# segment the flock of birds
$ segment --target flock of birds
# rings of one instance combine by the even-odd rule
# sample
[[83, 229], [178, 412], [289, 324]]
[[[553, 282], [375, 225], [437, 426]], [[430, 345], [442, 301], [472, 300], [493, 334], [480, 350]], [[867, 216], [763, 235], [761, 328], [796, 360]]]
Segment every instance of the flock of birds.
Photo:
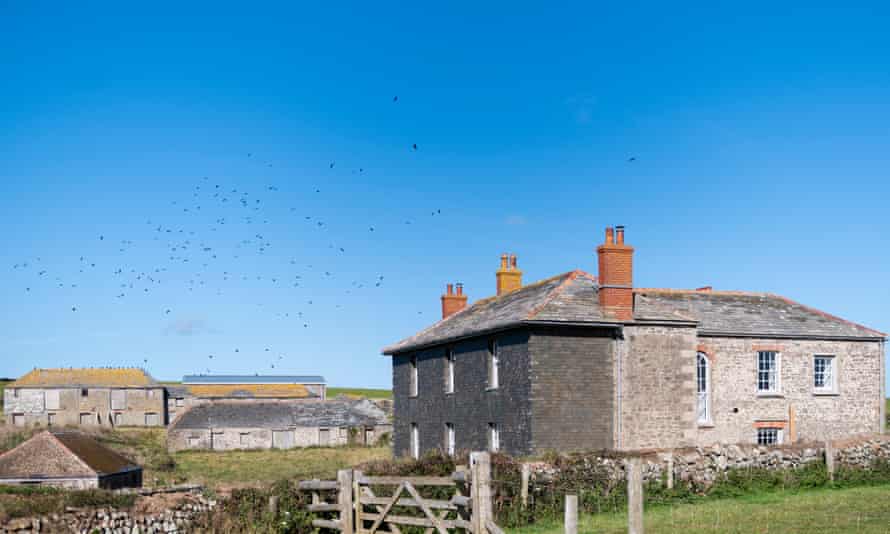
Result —
[[[28, 283], [23, 290], [30, 295], [36, 287], [75, 290], [79, 285], [80, 275], [90, 271], [107, 269], [115, 289], [113, 297], [120, 301], [151, 293], [167, 282], [171, 284], [184, 282], [186, 291], [209, 290], [221, 296], [228, 282], [265, 282], [279, 288], [290, 287], [296, 289], [313, 282], [312, 276], [330, 278], [336, 276], [332, 267], [319, 268], [292, 258], [285, 267], [292, 271], [286, 275], [272, 275], [248, 271], [247, 264], [241, 273], [220, 266], [240, 262], [255, 265], [257, 257], [278, 258], [267, 254], [275, 245], [262, 229], [275, 215], [265, 209], [269, 200], [283, 200], [274, 196], [281, 195], [278, 185], [267, 185], [261, 193], [250, 192], [248, 188], [225, 186], [204, 176], [194, 185], [190, 198], [173, 200], [170, 205], [180, 220], [169, 225], [151, 218], [145, 222], [147, 233], [141, 241], [108, 238], [103, 234], [95, 237], [104, 248], [95, 259], [80, 256], [76, 264], [76, 272], [52, 272], [41, 257], [11, 265], [13, 270], [22, 271]], [[344, 290], [347, 295], [366, 289], [373, 290], [381, 287], [386, 279], [384, 274], [378, 273], [364, 280], [354, 279]], [[275, 314], [280, 318], [298, 321], [304, 329], [310, 328], [309, 312], [314, 300], [306, 299], [304, 310], [286, 311]], [[316, 216], [296, 213], [298, 208], [290, 207], [290, 215], [300, 218], [305, 225], [321, 233], [327, 229], [327, 222]], [[136, 268], [128, 261], [145, 261], [129, 256], [132, 251], [145, 252], [147, 241], [154, 242], [152, 266]], [[283, 364], [286, 354], [272, 355], [272, 349], [268, 347], [263, 350], [272, 371]], [[346, 256], [346, 246], [331, 241], [328, 247], [336, 254]], [[207, 354], [206, 372], [210, 375], [215, 354]], [[166, 306], [159, 312], [165, 317], [175, 313], [174, 306]], [[232, 240], [232, 236], [252, 227], [247, 236]], [[442, 217], [442, 210], [438, 208], [430, 210], [430, 217]], [[368, 225], [366, 231], [370, 234], [377, 232], [375, 225]], [[70, 305], [70, 313], [78, 313], [78, 304]], [[322, 188], [314, 187], [314, 196], [322, 195]], [[403, 219], [403, 225], [411, 225], [416, 219]], [[418, 145], [413, 142], [410, 147], [411, 152], [418, 152]], [[246, 157], [254, 162], [258, 160], [251, 151]], [[333, 170], [337, 163], [331, 160], [327, 169]], [[359, 167], [352, 172], [364, 173], [364, 167]], [[228, 246], [216, 244], [228, 238]], [[392, 104], [399, 103], [399, 97], [394, 95]], [[636, 157], [629, 157], [627, 163], [636, 162]], [[272, 162], [264, 162], [265, 167], [273, 167]], [[233, 347], [233, 353], [240, 353], [240, 348]], [[339, 309], [343, 304], [337, 303], [333, 306]]]

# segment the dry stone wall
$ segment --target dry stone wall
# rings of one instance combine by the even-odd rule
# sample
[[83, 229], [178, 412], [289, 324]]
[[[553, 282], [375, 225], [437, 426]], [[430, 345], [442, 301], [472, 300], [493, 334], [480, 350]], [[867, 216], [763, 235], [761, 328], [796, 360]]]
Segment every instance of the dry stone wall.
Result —
[[67, 508], [64, 513], [45, 516], [13, 519], [0, 527], [0, 533], [30, 534], [44, 532], [63, 532], [88, 533], [99, 532], [113, 534], [185, 533], [193, 531], [192, 526], [197, 518], [217, 507], [217, 501], [195, 493], [186, 494], [174, 507], [155, 513], [141, 513], [104, 507], [100, 508]]

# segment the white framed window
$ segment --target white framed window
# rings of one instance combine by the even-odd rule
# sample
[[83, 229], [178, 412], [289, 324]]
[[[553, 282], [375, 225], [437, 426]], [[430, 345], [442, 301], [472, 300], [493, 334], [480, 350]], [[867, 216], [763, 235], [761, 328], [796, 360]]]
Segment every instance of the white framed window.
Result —
[[782, 443], [783, 432], [782, 428], [776, 427], [763, 427], [757, 429], [757, 445], [773, 445]]
[[125, 410], [127, 405], [127, 390], [111, 390], [111, 410]]
[[55, 413], [48, 413], [47, 416], [47, 422], [48, 426], [53, 426], [56, 422], [56, 417], [57, 417]]
[[12, 392], [12, 397], [15, 398], [19, 398], [19, 389], [16, 388], [11, 390]]
[[123, 420], [122, 413], [115, 413], [114, 416], [114, 424], [118, 426], [122, 425], [123, 424]]
[[188, 440], [188, 446], [191, 447], [197, 447], [200, 443], [200, 438], [198, 437], [189, 437]]
[[243, 447], [249, 445], [249, 439], [250, 435], [251, 434], [242, 432], [243, 433], [239, 433], [239, 445]]
[[453, 349], [448, 348], [446, 352], [445, 388], [445, 393], [448, 394], [454, 393], [455, 389], [455, 357]]
[[409, 361], [410, 373], [409, 396], [418, 396], [418, 362], [416, 356], [411, 356]]
[[780, 391], [780, 355], [774, 351], [759, 351], [758, 358], [757, 391], [762, 394], [778, 394]]
[[155, 426], [159, 425], [159, 417], [157, 413], [145, 413], [145, 426]]
[[410, 450], [411, 456], [415, 459], [420, 459], [420, 454], [419, 431], [417, 423], [410, 423]]
[[59, 390], [54, 390], [50, 389], [45, 391], [45, 408], [48, 410], [56, 410], [60, 409], [60, 394]]
[[329, 428], [319, 428], [319, 445], [325, 446], [331, 444], [331, 432]]
[[184, 404], [184, 399], [182, 398], [176, 398], [175, 401], [175, 406], [178, 407], [182, 407]]
[[490, 340], [488, 344], [488, 361], [487, 365], [488, 371], [488, 389], [497, 389], [499, 386], [499, 346], [497, 340]]
[[24, 414], [13, 414], [13, 422], [14, 426], [25, 426], [25, 418]]
[[697, 396], [697, 420], [699, 424], [707, 424], [711, 422], [710, 375], [710, 363], [706, 354], [698, 351], [697, 355], [696, 374]]
[[837, 389], [837, 377], [836, 358], [831, 355], [816, 355], [813, 360], [814, 364], [814, 392], [819, 393], [836, 393]]
[[448, 455], [453, 456], [455, 453], [455, 432], [453, 423], [447, 422], [449, 423], [445, 423], [445, 437], [446, 451]]
[[497, 423], [488, 423], [488, 432], [489, 436], [488, 443], [490, 452], [496, 452], [500, 450], [500, 442], [499, 427]]
[[92, 420], [92, 414], [88, 413], [81, 413], [79, 418], [81, 426], [82, 425], [87, 425], [91, 424]]

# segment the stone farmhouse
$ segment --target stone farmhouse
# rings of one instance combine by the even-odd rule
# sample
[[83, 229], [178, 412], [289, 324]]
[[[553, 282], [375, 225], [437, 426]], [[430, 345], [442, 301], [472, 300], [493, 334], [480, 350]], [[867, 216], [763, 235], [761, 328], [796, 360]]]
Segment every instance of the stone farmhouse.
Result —
[[735, 291], [641, 288], [633, 286], [633, 248], [624, 241], [624, 227], [606, 228], [605, 242], [597, 248], [598, 276], [575, 270], [525, 286], [515, 257], [503, 256], [496, 277], [497, 295], [468, 305], [462, 286], [449, 284], [442, 299], [442, 320], [416, 334], [384, 349], [392, 358], [395, 411], [394, 446], [396, 454], [418, 456], [427, 450], [501, 450], [519, 456], [552, 450], [668, 448], [726, 443], [770, 444], [822, 440], [884, 430], [884, 334], [773, 294]]
[[373, 445], [385, 434], [391, 433], [392, 427], [385, 412], [371, 401], [337, 399], [332, 401], [307, 403], [295, 402], [218, 402], [196, 405], [179, 416], [168, 429], [168, 448], [172, 451], [191, 449], [215, 450], [289, 448], [315, 446], [331, 446], [351, 444]]
[[212, 402], [231, 401], [260, 402], [285, 401], [290, 402], [317, 402], [326, 400], [326, 382], [324, 377], [315, 375], [307, 376], [233, 375], [188, 375], [183, 377], [181, 386], [167, 386], [167, 406], [168, 422], [173, 422], [177, 415], [193, 406]]
[[0, 484], [13, 485], [45, 485], [77, 489], [87, 489], [92, 488], [113, 489], [128, 487], [142, 487], [142, 468], [119, 454], [101, 445], [88, 436], [75, 432], [43, 431], [15, 448], [0, 455]]
[[4, 393], [4, 414], [7, 421], [17, 426], [31, 426], [37, 424], [47, 426], [81, 425], [88, 426], [163, 426], [165, 422], [165, 389], [141, 368], [88, 368], [84, 369], [34, 369], [6, 387]]

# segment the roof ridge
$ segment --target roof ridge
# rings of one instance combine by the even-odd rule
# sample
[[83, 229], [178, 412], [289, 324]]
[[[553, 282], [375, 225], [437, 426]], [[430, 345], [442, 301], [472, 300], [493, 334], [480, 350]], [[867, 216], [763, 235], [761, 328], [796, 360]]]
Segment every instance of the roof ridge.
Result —
[[590, 275], [578, 269], [563, 274], [568, 274], [567, 278], [561, 282], [558, 286], [551, 290], [545, 298], [543, 302], [529, 312], [525, 319], [527, 320], [531, 320], [536, 316], [563, 291], [565, 287], [575, 280], [580, 276], [589, 277]]
[[823, 311], [803, 304], [781, 295], [770, 293], [766, 293], [766, 295], [782, 300], [790, 304], [799, 306], [809, 311], [830, 319], [835, 320], [878, 335], [885, 338], [889, 335], [883, 332], [878, 331], [857, 323], [853, 322]]
[[653, 293], [676, 294], [688, 294], [719, 295], [754, 296], [768, 296], [771, 294], [764, 292], [759, 292], [739, 290], [709, 290], [705, 291], [694, 289], [664, 288], [633, 288], [633, 293]]

